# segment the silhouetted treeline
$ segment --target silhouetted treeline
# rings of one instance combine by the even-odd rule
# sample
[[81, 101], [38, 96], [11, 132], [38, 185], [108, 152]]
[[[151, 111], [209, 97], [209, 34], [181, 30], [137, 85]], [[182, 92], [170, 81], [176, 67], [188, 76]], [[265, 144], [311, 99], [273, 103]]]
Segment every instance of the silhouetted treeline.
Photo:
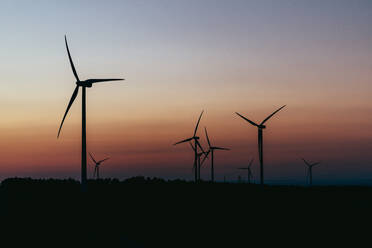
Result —
[[362, 224], [368, 224], [371, 219], [372, 207], [372, 187], [323, 187], [265, 186], [231, 183], [216, 183], [202, 182], [197, 184], [181, 180], [165, 180], [157, 178], [134, 177], [121, 181], [114, 179], [88, 180], [88, 192], [82, 193], [80, 189], [80, 183], [72, 179], [61, 180], [49, 179], [11, 178], [2, 181], [0, 188], [0, 218], [2, 226], [5, 230], [2, 234], [2, 241], [8, 241], [30, 245], [43, 243], [70, 246], [81, 244], [85, 246], [122, 247], [215, 247], [219, 246], [230, 247], [247, 247], [259, 244], [261, 246], [297, 246], [304, 243], [315, 246], [332, 242], [333, 248], [337, 241], [352, 241], [354, 248], [370, 230]]

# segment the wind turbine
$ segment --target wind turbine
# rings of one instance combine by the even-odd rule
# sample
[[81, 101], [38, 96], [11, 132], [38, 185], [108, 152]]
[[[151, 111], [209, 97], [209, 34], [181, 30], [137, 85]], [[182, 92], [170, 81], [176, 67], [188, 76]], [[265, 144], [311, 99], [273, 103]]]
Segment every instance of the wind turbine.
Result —
[[[205, 128], [205, 132], [209, 148], [207, 155], [210, 153], [211, 153], [211, 181], [214, 182], [214, 150], [230, 150], [229, 148], [225, 148], [221, 147], [212, 146], [209, 139], [206, 127]], [[206, 158], [205, 156], [204, 161]]]
[[86, 192], [87, 169], [87, 165], [86, 142], [86, 87], [90, 88], [95, 83], [111, 81], [117, 81], [125, 79], [89, 79], [82, 81], [79, 78], [72, 60], [67, 42], [66, 35], [65, 38], [65, 43], [71, 67], [76, 80], [76, 86], [74, 90], [71, 98], [69, 102], [61, 123], [58, 132], [57, 138], [59, 137], [64, 121], [67, 115], [69, 110], [72, 105], [78, 94], [79, 88], [80, 86], [82, 89], [82, 147], [81, 168], [81, 180], [82, 190]]
[[260, 166], [260, 182], [262, 186], [264, 183], [264, 178], [263, 159], [263, 129], [265, 129], [267, 127], [263, 124], [267, 121], [275, 114], [285, 107], [287, 105], [284, 105], [275, 111], [270, 115], [263, 120], [260, 124], [256, 124], [256, 123], [250, 120], [236, 112], [236, 114], [254, 126], [256, 126], [258, 129], [258, 147]]
[[248, 167], [242, 167], [237, 169], [246, 170], [247, 170], [247, 174], [248, 172], [247, 176], [248, 184], [251, 184], [251, 179], [253, 175], [251, 169], [252, 164], [254, 159], [252, 159], [249, 164]]
[[195, 173], [194, 178], [195, 176], [195, 182], [199, 181], [198, 180], [198, 176], [197, 171], [198, 173], [197, 166], [198, 155], [198, 151], [197, 147], [200, 147], [202, 151], [204, 151], [203, 150], [198, 140], [199, 138], [200, 137], [196, 136], [199, 124], [204, 111], [205, 110], [203, 110], [200, 115], [195, 128], [194, 131], [193, 136], [184, 140], [178, 142], [173, 145], [175, 145], [180, 144], [185, 142], [194, 141], [194, 147], [197, 149], [194, 149], [194, 163]]
[[312, 167], [316, 165], [320, 164], [320, 162], [312, 163], [307, 162], [306, 160], [302, 158], [302, 159], [307, 166], [308, 168], [307, 172], [307, 176], [309, 181], [309, 185], [312, 186]]
[[96, 179], [99, 179], [99, 172], [100, 164], [105, 161], [109, 159], [109, 157], [106, 158], [97, 162], [94, 158], [92, 154], [90, 152], [89, 154], [91, 158], [95, 164], [94, 172], [93, 177], [97, 176], [96, 177]]

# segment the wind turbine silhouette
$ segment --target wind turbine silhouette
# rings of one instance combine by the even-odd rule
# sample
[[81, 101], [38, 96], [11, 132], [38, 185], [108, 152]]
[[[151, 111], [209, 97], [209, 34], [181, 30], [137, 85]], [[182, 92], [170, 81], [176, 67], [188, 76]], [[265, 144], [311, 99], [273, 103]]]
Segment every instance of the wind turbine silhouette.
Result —
[[58, 132], [57, 138], [59, 137], [64, 121], [67, 115], [69, 110], [72, 105], [78, 94], [79, 88], [80, 86], [82, 89], [82, 141], [81, 174], [81, 180], [82, 190], [86, 192], [87, 169], [87, 165], [86, 142], [86, 87], [90, 88], [95, 83], [111, 81], [117, 81], [125, 79], [89, 79], [82, 81], [79, 78], [73, 63], [70, 53], [66, 37], [65, 34], [65, 43], [70, 63], [72, 70], [76, 80], [76, 86], [74, 90], [71, 98], [69, 102], [61, 123]]
[[100, 164], [105, 161], [109, 159], [109, 157], [106, 158], [97, 162], [94, 158], [92, 154], [90, 152], [89, 154], [91, 158], [95, 164], [94, 172], [93, 177], [97, 176], [96, 177], [96, 179], [99, 179], [99, 172]]
[[185, 142], [194, 141], [194, 147], [197, 149], [194, 149], [194, 160], [195, 176], [194, 174], [195, 182], [199, 181], [198, 180], [198, 174], [197, 165], [198, 155], [198, 151], [197, 147], [201, 147], [200, 148], [203, 152], [203, 149], [200, 144], [198, 140], [199, 138], [200, 137], [196, 136], [199, 124], [202, 116], [204, 112], [204, 110], [203, 110], [200, 115], [195, 128], [194, 131], [193, 136], [184, 140], [178, 142], [173, 145], [175, 145], [180, 144]]
[[228, 148], [212, 146], [209, 139], [207, 131], [207, 129], [205, 126], [205, 132], [209, 148], [209, 151], [208, 149], [207, 154], [203, 161], [207, 158], [208, 154], [211, 153], [211, 182], [214, 182], [214, 150], [231, 150]]
[[251, 179], [253, 175], [251, 169], [252, 164], [254, 159], [250, 159], [252, 160], [250, 161], [248, 167], [242, 167], [237, 169], [246, 170], [247, 170], [247, 174], [248, 172], [247, 176], [248, 184], [251, 184]]
[[275, 111], [270, 115], [263, 120], [260, 124], [256, 124], [256, 123], [248, 119], [240, 114], [236, 112], [235, 113], [242, 118], [254, 126], [256, 126], [258, 129], [258, 147], [260, 166], [260, 184], [263, 185], [264, 183], [264, 178], [263, 159], [263, 129], [265, 129], [267, 127], [263, 124], [267, 121], [275, 114], [285, 107], [287, 105], [284, 105]]
[[308, 167], [307, 172], [307, 178], [309, 181], [309, 185], [312, 186], [312, 167], [316, 165], [320, 164], [320, 162], [312, 163], [312, 164], [308, 162], [304, 159], [302, 157], [302, 159], [307, 166]]

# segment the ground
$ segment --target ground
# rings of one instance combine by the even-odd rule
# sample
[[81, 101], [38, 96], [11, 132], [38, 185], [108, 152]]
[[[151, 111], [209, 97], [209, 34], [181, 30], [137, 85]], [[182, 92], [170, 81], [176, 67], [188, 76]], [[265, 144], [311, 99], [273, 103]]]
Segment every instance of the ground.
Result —
[[73, 180], [54, 180], [8, 179], [3, 181], [0, 188], [2, 241], [16, 244], [38, 245], [55, 243], [60, 245], [73, 246], [80, 244], [86, 246], [117, 247], [245, 247], [252, 245], [267, 246], [321, 246], [328, 244], [333, 247], [338, 243], [345, 245], [350, 242], [354, 247], [368, 241], [372, 204], [372, 187], [319, 187], [265, 186], [241, 184], [201, 182], [197, 184], [180, 180], [169, 181], [136, 177], [125, 181], [111, 180], [89, 180], [87, 193], [81, 192], [79, 183]]

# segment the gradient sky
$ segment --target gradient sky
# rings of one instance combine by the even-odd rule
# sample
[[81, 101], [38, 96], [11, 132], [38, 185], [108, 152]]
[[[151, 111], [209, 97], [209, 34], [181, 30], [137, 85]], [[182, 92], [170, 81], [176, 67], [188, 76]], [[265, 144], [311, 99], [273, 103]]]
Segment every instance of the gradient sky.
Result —
[[[254, 179], [258, 180], [257, 130], [235, 115], [235, 110], [257, 122], [282, 105], [287, 104], [285, 109], [268, 122], [264, 134], [267, 183], [303, 184], [305, 179], [305, 167], [299, 158], [304, 157], [311, 161], [322, 160], [322, 165], [314, 169], [314, 183], [372, 184], [372, 83], [372, 2], [359, 0], [309, 1], [292, 0], [222, 1], [212, 0], [85, 1], [13, 1], [1, 1], [0, 12], [1, 33], [0, 64], [1, 85], [0, 96], [0, 152], [1, 158], [0, 179], [16, 176], [80, 178], [81, 126], [81, 105], [80, 98], [75, 102], [65, 123], [60, 139], [56, 139], [59, 124], [75, 85], [65, 48], [63, 37], [67, 33], [71, 53], [80, 78], [123, 77], [127, 80], [122, 83], [99, 84], [87, 90], [88, 148], [97, 158], [112, 157], [101, 169], [102, 176], [122, 179], [137, 175], [192, 179], [192, 152], [187, 144], [173, 147], [173, 143], [191, 135], [200, 110], [206, 110], [200, 128], [207, 126], [212, 141], [215, 145], [231, 147], [231, 152], [216, 152], [215, 161], [217, 179], [235, 180], [239, 174], [245, 178], [245, 173], [235, 169], [246, 164], [254, 156]], [[209, 162], [203, 170], [203, 178], [209, 178]], [[93, 167], [90, 162], [88, 176], [92, 177]], [[201, 128], [199, 134], [206, 142]]]

